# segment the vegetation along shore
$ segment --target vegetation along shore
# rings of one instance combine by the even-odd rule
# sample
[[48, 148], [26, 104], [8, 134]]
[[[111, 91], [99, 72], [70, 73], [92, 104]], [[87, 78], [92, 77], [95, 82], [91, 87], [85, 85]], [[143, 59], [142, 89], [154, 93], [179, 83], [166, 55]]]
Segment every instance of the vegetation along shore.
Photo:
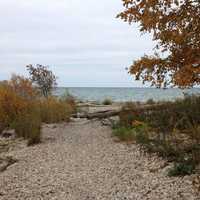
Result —
[[0, 88], [1, 133], [0, 142], [0, 177], [1, 181], [0, 194], [0, 199], [25, 199], [30, 198], [37, 199], [41, 196], [45, 199], [69, 199], [90, 199], [94, 198], [105, 199], [199, 199], [200, 185], [200, 161], [199, 157], [200, 151], [200, 96], [190, 96], [171, 102], [155, 102], [151, 99], [144, 103], [135, 102], [118, 103], [106, 98], [102, 103], [76, 101], [70, 94], [60, 97], [55, 97], [50, 94], [57, 80], [48, 67], [39, 66], [28, 68], [30, 75], [29, 79], [14, 74], [10, 80], [2, 82]]
[[[106, 0], [96, 1], [87, 0], [63, 1], [42, 1], [9, 0], [0, 2], [0, 13], [2, 21], [1, 30], [2, 39], [0, 47], [1, 56], [0, 97], [0, 200], [200, 200], [200, 93], [200, 28], [200, 0], [128, 0], [110, 1]], [[53, 66], [29, 64], [25, 68], [19, 67], [26, 65], [27, 61], [31, 63], [43, 62]], [[135, 24], [132, 34], [122, 21], [130, 25]], [[152, 41], [145, 37], [140, 38], [139, 33], [149, 33]], [[124, 64], [130, 63], [127, 73], [123, 74]], [[70, 85], [74, 93], [61, 91]], [[143, 84], [149, 87], [147, 95]], [[18, 73], [8, 77], [13, 70]], [[125, 76], [131, 76], [134, 80], [129, 79]], [[59, 83], [56, 74], [60, 75]], [[132, 55], [134, 60], [129, 60]], [[78, 90], [79, 95], [74, 95]], [[138, 33], [136, 27], [140, 27]]]

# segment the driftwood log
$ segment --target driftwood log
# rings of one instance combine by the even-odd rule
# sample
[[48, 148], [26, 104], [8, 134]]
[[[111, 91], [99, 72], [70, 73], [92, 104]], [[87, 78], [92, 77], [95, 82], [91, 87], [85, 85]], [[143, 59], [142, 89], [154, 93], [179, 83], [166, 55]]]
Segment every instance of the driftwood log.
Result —
[[102, 119], [111, 117], [119, 115], [122, 112], [128, 112], [130, 111], [142, 113], [151, 113], [153, 111], [163, 111], [167, 108], [164, 107], [166, 106], [162, 104], [157, 104], [153, 105], [141, 105], [137, 107], [133, 108], [127, 108], [116, 110], [106, 110], [100, 111], [89, 113], [90, 112], [78, 113], [71, 116], [75, 118], [79, 118], [96, 119]]
[[104, 111], [100, 111], [92, 113], [79, 113], [72, 116], [76, 118], [82, 118], [93, 119], [97, 118], [95, 119], [102, 119], [111, 117], [119, 115], [119, 113], [122, 111], [120, 110], [108, 110]]
[[100, 119], [107, 118], [119, 115], [119, 112], [120, 114], [121, 110], [116, 111], [118, 110], [114, 111], [104, 111], [93, 113], [91, 113], [87, 114], [87, 119], [92, 119], [96, 118]]

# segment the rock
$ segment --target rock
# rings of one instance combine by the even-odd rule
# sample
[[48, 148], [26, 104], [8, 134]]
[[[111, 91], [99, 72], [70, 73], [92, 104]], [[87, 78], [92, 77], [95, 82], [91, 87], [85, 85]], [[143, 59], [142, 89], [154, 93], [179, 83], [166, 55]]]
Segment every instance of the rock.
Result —
[[119, 117], [120, 116], [116, 116], [112, 117], [105, 119], [102, 120], [101, 123], [103, 126], [108, 126], [112, 127], [118, 124], [120, 120]]
[[196, 175], [193, 180], [192, 183], [194, 188], [197, 193], [199, 193], [200, 191], [200, 175]]
[[120, 121], [120, 120], [119, 116], [112, 116], [114, 117], [110, 117], [109, 120], [115, 125], [117, 125]]
[[103, 119], [101, 122], [102, 125], [105, 126], [112, 126], [112, 124], [110, 120], [108, 119]]
[[0, 140], [0, 153], [7, 152], [9, 149], [9, 143], [3, 140]]
[[12, 130], [4, 130], [1, 135], [1, 137], [8, 138], [12, 138], [10, 137], [15, 138], [16, 134], [15, 135], [15, 130], [11, 129]]

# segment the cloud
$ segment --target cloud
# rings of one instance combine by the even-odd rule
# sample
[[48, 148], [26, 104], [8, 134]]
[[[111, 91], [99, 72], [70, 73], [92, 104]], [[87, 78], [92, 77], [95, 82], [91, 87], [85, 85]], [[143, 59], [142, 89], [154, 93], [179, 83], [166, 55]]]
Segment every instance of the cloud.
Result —
[[123, 10], [121, 0], [116, 1], [110, 0], [102, 0], [99, 2], [92, 0], [85, 0], [84, 2], [80, 0], [36, 0], [32, 1], [22, 0], [7, 0], [5, 1], [0, 1], [0, 15], [1, 19], [0, 30], [1, 35], [0, 40], [0, 66], [1, 72], [0, 79], [4, 79], [8, 78], [11, 72], [26, 74], [25, 70], [25, 66], [31, 63], [36, 64], [38, 63], [51, 66], [54, 71], [59, 77], [59, 84], [67, 86], [78, 86], [78, 84], [90, 86], [119, 86], [120, 84], [124, 86], [137, 86], [142, 84], [134, 82], [124, 69], [131, 64], [133, 60], [138, 58], [146, 53], [150, 53], [154, 45], [150, 36], [145, 35], [141, 37], [137, 25], [130, 26], [115, 18], [117, 13]]

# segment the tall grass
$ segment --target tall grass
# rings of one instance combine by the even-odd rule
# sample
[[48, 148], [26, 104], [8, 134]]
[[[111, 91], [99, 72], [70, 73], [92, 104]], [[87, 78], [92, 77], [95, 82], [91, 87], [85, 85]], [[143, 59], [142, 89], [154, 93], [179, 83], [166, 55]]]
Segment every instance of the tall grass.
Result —
[[75, 106], [71, 103], [66, 100], [62, 99], [58, 99], [54, 97], [48, 97], [50, 98], [40, 100], [39, 104], [41, 115], [42, 122], [49, 123], [56, 123], [64, 121], [68, 122], [70, 120], [70, 116], [75, 110]]
[[[135, 140], [139, 143], [143, 145], [148, 152], [155, 152], [162, 157], [166, 158], [170, 161], [174, 161], [174, 167], [169, 173], [169, 175], [180, 175], [192, 173], [197, 165], [200, 164], [200, 96], [190, 96], [186, 95], [184, 99], [180, 99], [173, 102], [167, 102], [159, 103], [145, 107], [146, 106], [139, 108], [134, 104], [129, 103], [125, 105], [120, 114], [120, 124], [123, 128], [122, 134], [126, 135], [126, 134], [131, 132], [131, 129], [135, 131]], [[142, 129], [137, 129], [138, 123], [133, 122], [138, 122], [146, 124], [150, 128], [141, 130]], [[124, 127], [128, 130], [126, 132]], [[121, 134], [120, 136], [122, 139], [123, 137]]]
[[23, 77], [18, 76], [14, 75], [11, 80], [0, 83], [0, 133], [7, 128], [11, 128], [15, 129], [16, 134], [18, 137], [22, 137], [28, 140], [28, 145], [32, 145], [41, 141], [41, 126], [42, 122], [47, 123], [55, 123], [65, 121], [69, 121], [71, 113], [75, 112], [76, 108], [75, 101], [70, 98], [65, 98], [59, 99], [55, 97], [42, 98], [29, 80]]
[[28, 140], [28, 145], [36, 144], [40, 142], [41, 140], [41, 122], [40, 111], [36, 103], [32, 103], [28, 105], [26, 109], [21, 112], [14, 121], [13, 123], [13, 127], [15, 130], [18, 137], [22, 137]]

